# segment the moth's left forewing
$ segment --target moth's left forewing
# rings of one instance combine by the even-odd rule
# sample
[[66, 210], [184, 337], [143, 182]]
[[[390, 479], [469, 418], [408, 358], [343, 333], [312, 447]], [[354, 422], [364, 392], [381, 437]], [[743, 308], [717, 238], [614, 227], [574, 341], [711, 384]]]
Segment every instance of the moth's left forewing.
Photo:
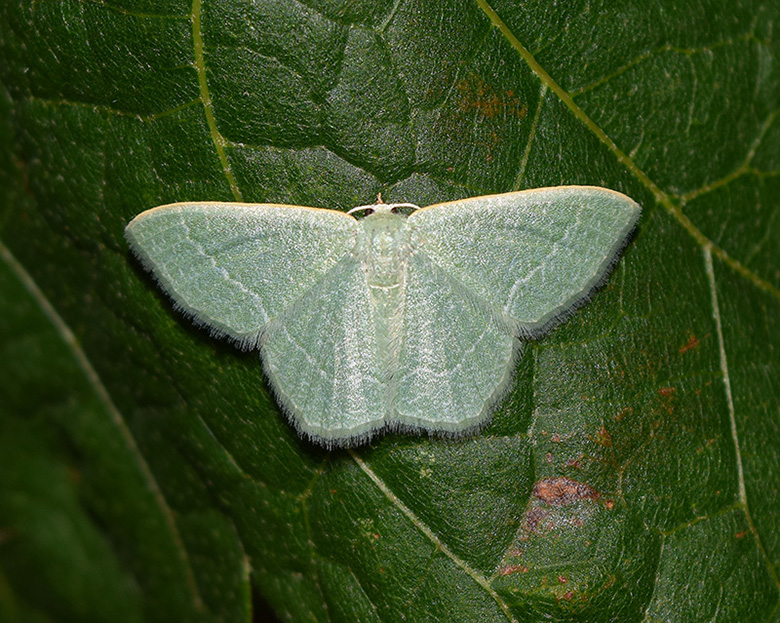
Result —
[[200, 324], [208, 326], [214, 333], [231, 337], [242, 346], [254, 347], [264, 326], [312, 287], [353, 247], [358, 225], [353, 217], [337, 211], [284, 205], [201, 202], [172, 204], [149, 210], [137, 216], [126, 228], [126, 237], [136, 255], [174, 301], [175, 305]]
[[431, 260], [461, 282], [496, 312], [513, 322], [519, 335], [538, 337], [578, 305], [605, 277], [634, 227], [640, 213], [639, 205], [625, 195], [603, 188], [583, 186], [564, 186], [477, 197], [430, 206], [409, 216], [413, 244], [422, 248]]

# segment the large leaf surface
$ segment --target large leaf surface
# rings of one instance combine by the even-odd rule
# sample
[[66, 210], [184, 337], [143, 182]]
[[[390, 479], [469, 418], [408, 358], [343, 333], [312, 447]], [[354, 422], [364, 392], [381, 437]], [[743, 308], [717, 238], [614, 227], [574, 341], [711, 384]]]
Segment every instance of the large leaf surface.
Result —
[[[298, 621], [779, 621], [780, 509], [780, 83], [777, 3], [674, 2], [344, 1], [226, 0], [7, 1], [0, 10], [0, 59], [3, 204], [0, 225], [0, 619], [14, 621], [239, 621], [251, 618], [252, 603], [262, 594], [281, 618]], [[188, 200], [272, 201], [344, 209], [383, 198], [425, 204], [467, 196], [564, 183], [597, 184], [623, 191], [644, 205], [639, 229], [607, 284], [567, 323], [525, 350], [510, 394], [483, 433], [457, 442], [388, 435], [361, 449], [327, 453], [297, 438], [269, 395], [256, 353], [240, 353], [183, 320], [129, 254], [121, 232], [132, 216], [156, 204]]]

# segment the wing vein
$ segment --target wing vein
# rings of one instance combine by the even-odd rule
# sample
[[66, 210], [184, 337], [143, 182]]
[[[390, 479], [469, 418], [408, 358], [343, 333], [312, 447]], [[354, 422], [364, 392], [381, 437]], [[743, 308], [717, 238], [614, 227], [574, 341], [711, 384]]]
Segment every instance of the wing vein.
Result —
[[263, 325], [267, 324], [269, 318], [261, 299], [257, 293], [247, 288], [242, 283], [231, 276], [227, 269], [218, 265], [214, 256], [206, 252], [201, 243], [194, 239], [191, 235], [191, 231], [184, 218], [183, 213], [180, 213], [179, 221], [185, 232], [185, 238], [191, 242], [200, 254], [210, 262], [216, 272], [224, 277], [226, 281], [238, 287], [239, 290], [251, 296], [257, 302], [259, 310], [262, 314], [263, 318]]

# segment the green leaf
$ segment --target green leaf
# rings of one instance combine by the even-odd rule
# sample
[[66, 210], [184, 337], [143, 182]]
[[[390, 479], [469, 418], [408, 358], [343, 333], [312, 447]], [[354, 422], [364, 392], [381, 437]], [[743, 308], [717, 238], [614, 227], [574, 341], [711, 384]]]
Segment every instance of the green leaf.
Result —
[[[521, 2], [505, 0], [287, 1], [25, 0], [0, 7], [0, 189], [0, 621], [238, 621], [264, 618], [263, 599], [285, 621], [780, 621], [780, 42], [780, 4], [757, 2]], [[606, 285], [571, 320], [525, 350], [511, 391], [484, 432], [456, 442], [389, 434], [355, 450], [328, 453], [297, 437], [270, 396], [257, 354], [237, 351], [184, 320], [129, 254], [121, 232], [133, 215], [161, 203], [190, 200], [245, 200], [346, 208], [383, 198], [425, 204], [468, 196], [556, 184], [596, 184], [623, 191], [644, 205], [639, 230]]]

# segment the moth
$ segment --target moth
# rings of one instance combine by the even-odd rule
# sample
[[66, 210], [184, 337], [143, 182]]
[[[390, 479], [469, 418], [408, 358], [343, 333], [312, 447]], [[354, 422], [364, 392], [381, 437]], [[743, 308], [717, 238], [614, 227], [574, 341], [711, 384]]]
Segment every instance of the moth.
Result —
[[208, 202], [168, 204], [139, 214], [126, 228], [126, 238], [134, 252], [181, 311], [215, 335], [226, 336], [243, 349], [259, 348], [267, 379], [284, 411], [300, 434], [327, 447], [357, 445], [382, 429], [420, 430], [447, 435], [463, 435], [481, 427], [509, 385], [523, 338], [538, 338], [573, 311], [605, 279], [640, 216], [640, 205], [621, 193], [599, 187], [563, 186], [476, 197], [419, 208], [412, 204], [378, 204], [342, 211], [287, 205]]

